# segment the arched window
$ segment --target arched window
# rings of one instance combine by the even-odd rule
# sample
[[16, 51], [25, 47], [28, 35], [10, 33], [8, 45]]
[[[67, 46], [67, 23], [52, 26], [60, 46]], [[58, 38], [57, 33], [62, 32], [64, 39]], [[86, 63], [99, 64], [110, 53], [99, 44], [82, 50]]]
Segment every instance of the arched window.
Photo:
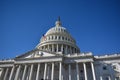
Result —
[[60, 38], [60, 35], [58, 39], [60, 40], [61, 36]]
[[57, 36], [55, 36], [55, 39], [57, 39]]
[[53, 41], [53, 37], [52, 35], [52, 39]]
[[62, 40], [64, 40], [64, 37], [62, 37]]
[[67, 37], [64, 39], [67, 40]]

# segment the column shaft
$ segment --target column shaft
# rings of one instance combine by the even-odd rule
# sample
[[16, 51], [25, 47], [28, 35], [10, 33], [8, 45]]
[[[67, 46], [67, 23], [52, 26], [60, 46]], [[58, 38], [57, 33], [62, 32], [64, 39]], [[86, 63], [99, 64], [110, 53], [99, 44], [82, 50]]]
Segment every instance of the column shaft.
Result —
[[54, 52], [54, 45], [52, 43], [52, 52]]
[[33, 67], [34, 67], [32, 63], [31, 67], [30, 72], [29, 80], [33, 80], [32, 79]]
[[103, 80], [102, 77], [103, 76], [100, 76], [100, 80]]
[[45, 63], [44, 74], [44, 79], [46, 79], [47, 67], [47, 63]]
[[57, 51], [55, 52], [58, 52], [59, 45], [57, 43]]
[[50, 51], [50, 48], [48, 44], [48, 51]]
[[7, 78], [9, 68], [7, 68], [5, 74], [4, 79], [2, 80], [6, 80]]
[[96, 80], [95, 71], [93, 62], [91, 62], [92, 73], [93, 75], [93, 80]]
[[68, 49], [66, 44], [65, 54], [69, 53], [67, 52], [68, 50], [66, 49]]
[[111, 78], [112, 77], [108, 76], [108, 79], [111, 80]]
[[5, 68], [2, 68], [1, 72], [0, 79], [1, 80], [4, 78], [5, 70]]
[[39, 62], [37, 69], [36, 80], [39, 80], [39, 76], [40, 68], [40, 64]]
[[79, 80], [79, 67], [77, 62], [76, 65], [76, 70], [77, 76], [77, 80]]
[[60, 62], [59, 65], [59, 80], [62, 80], [62, 62]]
[[51, 76], [51, 80], [55, 79], [54, 78], [54, 63], [52, 63], [52, 69]]
[[61, 50], [63, 53], [63, 43], [61, 46]]
[[9, 80], [11, 80], [14, 72], [15, 66], [14, 64], [10, 74]]
[[26, 71], [27, 69], [27, 65], [25, 65], [23, 74], [22, 79], [23, 80], [25, 80]]
[[19, 75], [21, 66], [20, 64], [19, 66], [16, 73], [15, 80], [18, 80]]
[[47, 70], [48, 68], [47, 73], [47, 80], [48, 80], [50, 76], [49, 77], [50, 73], [50, 67], [48, 66]]
[[69, 80], [71, 80], [71, 64], [69, 64]]
[[87, 78], [87, 74], [86, 65], [87, 64], [83, 63], [84, 71], [85, 80], [89, 80]]

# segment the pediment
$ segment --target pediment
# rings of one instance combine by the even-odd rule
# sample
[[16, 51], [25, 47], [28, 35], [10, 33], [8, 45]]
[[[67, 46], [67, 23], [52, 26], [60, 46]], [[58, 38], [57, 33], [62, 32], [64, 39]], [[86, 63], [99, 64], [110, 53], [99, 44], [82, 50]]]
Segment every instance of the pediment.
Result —
[[20, 58], [24, 58], [22, 59], [27, 58], [34, 58], [43, 57], [47, 57], [58, 56], [60, 54], [55, 54], [51, 52], [43, 51], [36, 49], [31, 51], [30, 51], [26, 53], [16, 57], [16, 59]]

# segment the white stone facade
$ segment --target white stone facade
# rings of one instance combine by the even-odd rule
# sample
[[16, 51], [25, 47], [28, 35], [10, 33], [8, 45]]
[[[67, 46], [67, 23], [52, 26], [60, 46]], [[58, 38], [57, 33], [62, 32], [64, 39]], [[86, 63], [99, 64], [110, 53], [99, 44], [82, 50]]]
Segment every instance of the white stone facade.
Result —
[[93, 56], [91, 52], [85, 53], [81, 53], [79, 48], [77, 46], [75, 41], [65, 28], [61, 25], [60, 19], [57, 20], [59, 21], [56, 21], [55, 27], [52, 28], [48, 30], [46, 34], [42, 36], [42, 37], [39, 44], [37, 45], [35, 49], [19, 56], [15, 57], [14, 59], [4, 60], [0, 60], [0, 80], [120, 80], [120, 54], [107, 55], [101, 56]]

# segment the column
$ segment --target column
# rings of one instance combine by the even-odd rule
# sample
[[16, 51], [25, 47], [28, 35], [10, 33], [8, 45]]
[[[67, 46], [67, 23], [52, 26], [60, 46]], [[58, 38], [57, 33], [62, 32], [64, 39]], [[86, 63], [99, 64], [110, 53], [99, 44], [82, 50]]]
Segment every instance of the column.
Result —
[[2, 80], [5, 72], [5, 68], [2, 68], [1, 71], [0, 80]]
[[48, 68], [47, 73], [47, 80], [48, 80], [50, 76], [49, 77], [50, 73], [50, 66], [46, 66], [48, 67], [47, 70]]
[[93, 75], [93, 80], [96, 80], [95, 71], [93, 62], [91, 62], [91, 66]]
[[59, 80], [62, 80], [62, 62], [60, 62], [59, 65]]
[[13, 79], [12, 78], [15, 67], [15, 66], [14, 64], [10, 74], [9, 80]]
[[69, 64], [69, 80], [71, 80], [71, 64]]
[[44, 47], [44, 50], [47, 50], [45, 48], [45, 44], [43, 47]]
[[75, 48], [73, 48], [73, 53], [75, 53]]
[[52, 52], [54, 52], [54, 44], [52, 44]]
[[61, 46], [61, 50], [63, 53], [63, 43]]
[[68, 49], [66, 44], [65, 54], [67, 54], [67, 49]]
[[76, 65], [76, 70], [77, 76], [77, 80], [79, 80], [79, 67], [77, 62]]
[[15, 80], [18, 80], [19, 75], [21, 66], [20, 64], [19, 66], [16, 73]]
[[32, 80], [32, 76], [33, 70], [33, 64], [31, 64], [30, 73], [29, 80]]
[[111, 80], [111, 78], [112, 77], [108, 76], [108, 79]]
[[37, 72], [36, 76], [36, 80], [39, 80], [39, 76], [40, 68], [40, 63], [38, 63]]
[[57, 43], [57, 51], [55, 52], [58, 52], [59, 45]]
[[87, 64], [83, 63], [84, 71], [85, 80], [89, 80], [87, 78], [87, 74], [86, 65]]
[[25, 65], [23, 74], [22, 79], [23, 80], [25, 80], [26, 71], [27, 69], [27, 65]]
[[46, 75], [47, 69], [47, 63], [45, 63], [44, 74], [44, 79], [46, 79]]
[[52, 63], [52, 69], [51, 76], [51, 80], [55, 79], [54, 78], [54, 63]]
[[103, 76], [100, 76], [100, 80], [103, 80], [102, 77]]
[[70, 45], [70, 54], [72, 54], [72, 47]]
[[7, 68], [5, 74], [5, 75], [3, 80], [6, 80], [8, 73], [9, 68]]
[[48, 51], [50, 51], [50, 48], [48, 43]]

